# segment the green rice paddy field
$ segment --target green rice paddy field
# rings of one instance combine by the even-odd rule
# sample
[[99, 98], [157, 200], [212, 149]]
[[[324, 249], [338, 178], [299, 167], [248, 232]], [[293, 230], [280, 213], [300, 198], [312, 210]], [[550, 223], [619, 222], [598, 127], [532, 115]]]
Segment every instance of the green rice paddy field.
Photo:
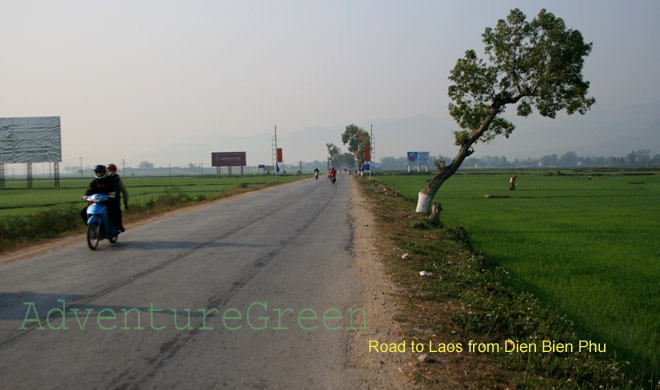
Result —
[[[606, 343], [608, 352], [616, 350], [619, 356], [643, 367], [646, 372], [660, 369], [660, 172], [595, 172], [560, 175], [537, 171], [517, 172], [517, 191], [508, 191], [510, 172], [460, 173], [449, 179], [438, 192], [434, 200], [442, 203], [441, 221], [448, 227], [462, 226], [467, 229], [473, 247], [504, 267], [514, 275], [515, 283], [566, 314], [575, 322], [579, 335], [595, 342]], [[400, 175], [379, 178], [385, 185], [394, 184], [401, 195], [411, 200], [411, 210], [415, 207], [418, 193], [432, 176]], [[486, 198], [484, 194], [504, 194], [510, 198]]]
[[[0, 217], [32, 215], [50, 208], [77, 205], [81, 208], [85, 205], [81, 198], [92, 178], [83, 179], [62, 179], [60, 183], [60, 189], [54, 189], [54, 180], [34, 180], [33, 189], [26, 189], [26, 181], [6, 181], [6, 190], [0, 190]], [[130, 197], [130, 204], [144, 203], [157, 196], [164, 193], [166, 188], [173, 188], [193, 197], [200, 198], [213, 198], [221, 191], [237, 187], [242, 185], [250, 187], [267, 185], [275, 183], [275, 176], [214, 177], [183, 176], [179, 177], [121, 177], [127, 187]], [[280, 183], [295, 180], [301, 176], [279, 176]]]

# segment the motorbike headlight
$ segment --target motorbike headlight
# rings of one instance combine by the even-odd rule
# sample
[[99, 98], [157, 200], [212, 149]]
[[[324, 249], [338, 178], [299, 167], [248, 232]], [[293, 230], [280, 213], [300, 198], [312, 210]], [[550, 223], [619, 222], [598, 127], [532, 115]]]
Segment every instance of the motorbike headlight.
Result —
[[100, 196], [98, 194], [94, 194], [96, 195], [91, 196], [91, 201], [95, 202], [99, 202], [100, 200]]

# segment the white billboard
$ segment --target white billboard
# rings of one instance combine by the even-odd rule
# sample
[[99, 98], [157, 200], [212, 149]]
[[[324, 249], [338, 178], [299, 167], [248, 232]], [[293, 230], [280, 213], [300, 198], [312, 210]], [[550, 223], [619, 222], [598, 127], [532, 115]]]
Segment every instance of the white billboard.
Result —
[[30, 117], [8, 118], [0, 118], [0, 163], [14, 163], [61, 162], [61, 142], [60, 119], [59, 115], [49, 117]]

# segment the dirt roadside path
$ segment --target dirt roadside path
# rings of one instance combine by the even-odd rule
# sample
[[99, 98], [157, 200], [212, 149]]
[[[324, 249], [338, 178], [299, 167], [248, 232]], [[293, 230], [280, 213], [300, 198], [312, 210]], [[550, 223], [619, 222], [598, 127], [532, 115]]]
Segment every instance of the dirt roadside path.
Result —
[[352, 187], [350, 212], [353, 219], [354, 233], [353, 246], [357, 269], [363, 283], [362, 306], [368, 314], [368, 329], [353, 333], [349, 342], [349, 364], [361, 372], [361, 382], [357, 388], [362, 389], [421, 389], [407, 376], [410, 371], [409, 363], [412, 358], [412, 353], [383, 353], [369, 352], [369, 340], [376, 340], [381, 343], [399, 343], [404, 340], [400, 330], [400, 325], [393, 319], [398, 310], [395, 295], [401, 290], [385, 272], [385, 268], [379, 257], [376, 245], [378, 239], [373, 216], [369, 210], [365, 198], [360, 192], [358, 185], [354, 182]]

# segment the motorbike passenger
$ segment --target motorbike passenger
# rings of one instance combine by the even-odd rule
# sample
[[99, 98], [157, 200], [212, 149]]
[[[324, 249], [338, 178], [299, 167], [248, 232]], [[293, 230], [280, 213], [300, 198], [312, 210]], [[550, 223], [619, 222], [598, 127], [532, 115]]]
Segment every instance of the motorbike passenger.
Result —
[[[107, 195], [111, 200], [106, 205], [108, 216], [115, 226], [121, 226], [118, 217], [117, 207], [113, 201], [117, 194], [118, 190], [117, 183], [115, 179], [108, 176], [106, 166], [102, 165], [97, 165], [94, 170], [95, 174], [94, 178], [90, 183], [85, 193], [85, 196], [90, 196], [96, 194], [100, 194]], [[87, 206], [81, 210], [81, 216], [86, 224], [87, 222]]]
[[127, 209], [130, 207], [128, 205], [129, 195], [126, 188], [119, 175], [116, 173], [117, 169], [116, 164], [110, 163], [107, 168], [108, 168], [108, 176], [116, 181], [118, 192], [117, 190], [117, 195], [113, 201], [115, 207], [117, 211], [117, 218], [118, 222], [117, 227], [120, 232], [125, 232], [122, 221], [121, 202], [121, 198], [123, 194], [123, 198], [124, 208]]

